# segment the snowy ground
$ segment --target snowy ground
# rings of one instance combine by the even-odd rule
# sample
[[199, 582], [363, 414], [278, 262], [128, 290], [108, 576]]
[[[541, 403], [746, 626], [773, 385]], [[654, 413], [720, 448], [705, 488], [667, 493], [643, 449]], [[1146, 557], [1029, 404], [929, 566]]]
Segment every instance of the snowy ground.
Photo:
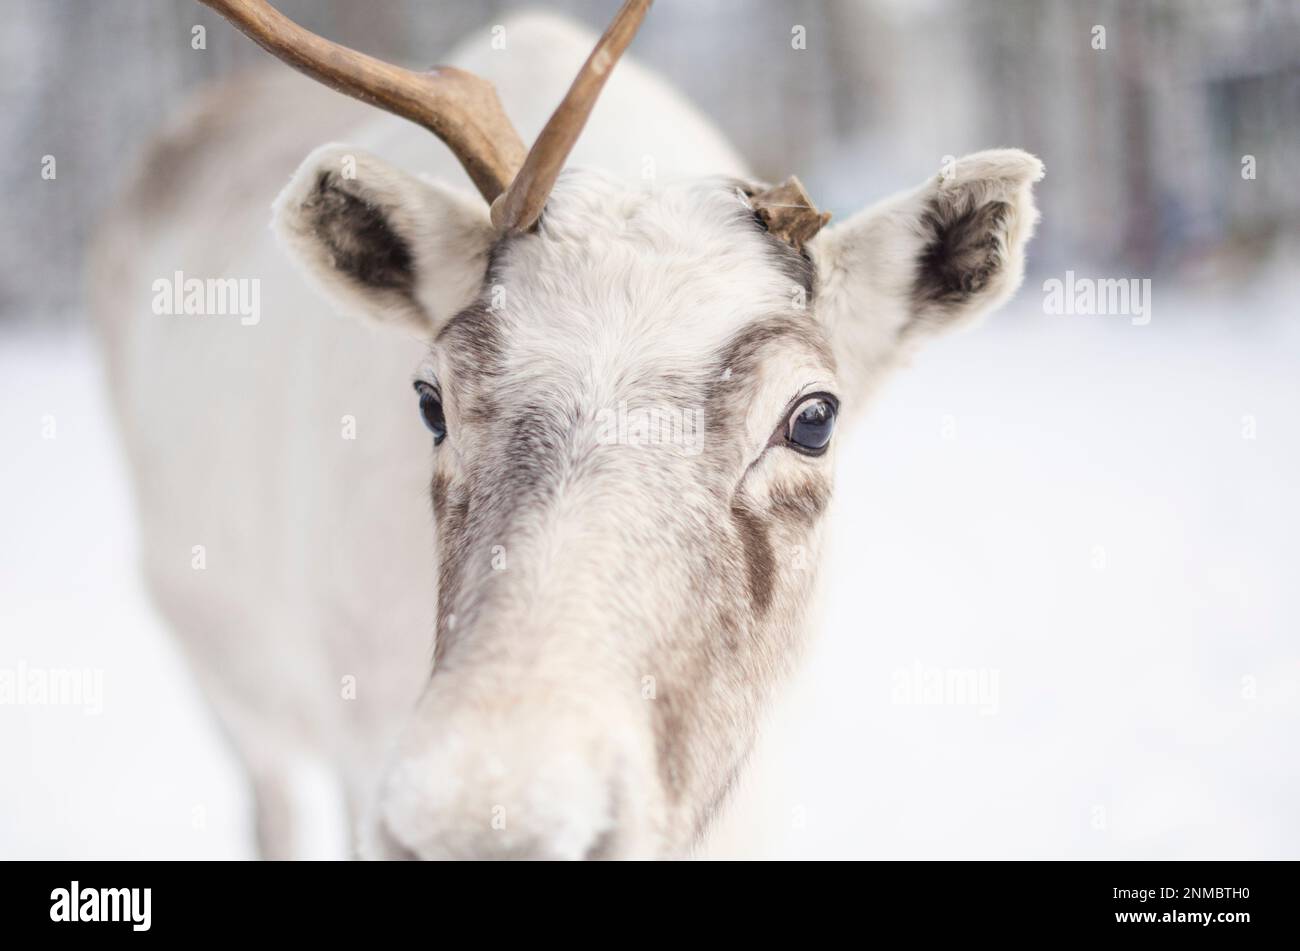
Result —
[[[893, 382], [863, 425], [840, 445], [834, 545], [828, 555], [825, 622], [787, 714], [771, 725], [773, 748], [785, 751], [784, 786], [765, 786], [755, 809], [767, 855], [849, 857], [1300, 857], [1300, 554], [1300, 425], [1300, 324], [1264, 301], [1159, 298], [1152, 324], [1135, 328], [1123, 318], [1043, 317], [1032, 283], [1018, 305], [978, 331], [940, 342]], [[102, 713], [75, 706], [0, 705], [0, 857], [244, 857], [252, 855], [243, 783], [137, 579], [128, 490], [90, 342], [74, 337], [9, 336], [0, 350], [0, 668], [95, 668], [103, 671]], [[960, 694], [958, 680], [984, 690]]]

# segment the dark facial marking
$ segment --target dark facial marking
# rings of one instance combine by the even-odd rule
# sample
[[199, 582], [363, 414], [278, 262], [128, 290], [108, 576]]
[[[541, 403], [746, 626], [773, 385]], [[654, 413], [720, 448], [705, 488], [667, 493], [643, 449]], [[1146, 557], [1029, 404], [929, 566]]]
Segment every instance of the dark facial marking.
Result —
[[918, 300], [929, 303], [959, 303], [983, 289], [1002, 266], [1006, 229], [1011, 207], [1008, 203], [995, 201], [957, 213], [936, 199], [921, 220], [929, 238], [920, 259], [913, 292]]
[[541, 504], [559, 492], [566, 477], [573, 477], [584, 462], [575, 449], [572, 433], [577, 419], [582, 411], [579, 406], [525, 402], [511, 408], [503, 424], [509, 434], [504, 441], [500, 484], [493, 488], [503, 509], [509, 511], [525, 506]]
[[415, 278], [411, 252], [405, 240], [393, 230], [382, 210], [345, 189], [333, 172], [322, 172], [317, 179], [316, 188], [303, 205], [303, 210], [314, 223], [316, 233], [330, 252], [335, 268], [365, 286], [382, 291], [394, 291], [413, 299]]
[[731, 369], [732, 375], [749, 373], [757, 369], [762, 352], [768, 345], [788, 338], [792, 344], [812, 349], [820, 360], [830, 369], [834, 369], [834, 360], [827, 342], [818, 325], [810, 319], [782, 315], [763, 319], [752, 323], [736, 333], [720, 351], [719, 362], [721, 367]]
[[457, 390], [457, 404], [461, 417], [468, 422], [489, 422], [497, 417], [498, 410], [492, 382], [502, 371], [501, 358], [504, 348], [504, 340], [498, 315], [492, 308], [489, 300], [481, 299], [449, 320], [437, 336], [437, 344], [445, 349], [452, 366], [452, 374]]
[[819, 474], [796, 484], [778, 484], [770, 490], [770, 512], [773, 518], [811, 528], [816, 522], [828, 504], [831, 492], [829, 482]]
[[772, 599], [776, 573], [775, 557], [765, 526], [759, 516], [739, 502], [734, 502], [731, 509], [731, 516], [740, 538], [745, 561], [750, 593], [756, 615], [760, 617], [766, 613]]
[[741, 418], [742, 407], [732, 405], [732, 395], [745, 392], [744, 382], [752, 378], [759, 368], [765, 348], [785, 340], [789, 345], [811, 349], [828, 369], [834, 370], [835, 362], [821, 328], [814, 320], [782, 315], [757, 321], [737, 332], [719, 351], [706, 396], [706, 417], [713, 427], [721, 427], [729, 421]]
[[517, 236], [509, 236], [497, 240], [489, 250], [483, 282], [476, 300], [449, 320], [438, 334], [437, 344], [446, 349], [458, 387], [465, 397], [461, 402], [461, 411], [466, 421], [485, 423], [495, 419], [498, 413], [491, 382], [501, 374], [505, 340], [494, 296], [500, 289], [508, 294], [505, 260]]
[[679, 802], [686, 783], [686, 777], [682, 772], [686, 758], [682, 755], [683, 741], [689, 731], [689, 722], [675, 696], [676, 691], [664, 686], [653, 707], [653, 724], [656, 742], [656, 759], [665, 792], [671, 802]]
[[437, 625], [434, 648], [434, 666], [436, 667], [446, 649], [452, 628], [449, 622], [449, 614], [456, 602], [467, 544], [470, 508], [468, 498], [463, 492], [454, 497], [446, 479], [436, 474], [430, 487], [435, 516], [438, 557], [438, 596]]

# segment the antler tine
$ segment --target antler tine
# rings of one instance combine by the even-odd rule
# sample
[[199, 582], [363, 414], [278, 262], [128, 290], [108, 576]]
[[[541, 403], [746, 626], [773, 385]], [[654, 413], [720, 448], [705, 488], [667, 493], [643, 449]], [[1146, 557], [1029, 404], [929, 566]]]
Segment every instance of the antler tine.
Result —
[[401, 68], [324, 39], [288, 19], [263, 0], [200, 0], [277, 58], [331, 88], [412, 121], [431, 131], [449, 147], [485, 199], [491, 204], [505, 192], [526, 158], [523, 143], [506, 115], [490, 81], [455, 67], [439, 67], [424, 73]]
[[491, 211], [493, 222], [501, 232], [521, 232], [530, 229], [539, 218], [548, 196], [566, 160], [583, 128], [610, 73], [638, 30], [653, 0], [626, 0], [586, 61], [560, 104], [554, 112], [529, 152], [508, 190], [493, 203]]

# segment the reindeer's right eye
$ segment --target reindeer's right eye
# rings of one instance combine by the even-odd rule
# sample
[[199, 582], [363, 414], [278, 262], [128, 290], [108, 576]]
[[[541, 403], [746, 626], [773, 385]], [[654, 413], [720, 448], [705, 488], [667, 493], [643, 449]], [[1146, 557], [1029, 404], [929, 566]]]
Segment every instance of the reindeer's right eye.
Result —
[[818, 393], [805, 398], [795, 409], [788, 419], [786, 439], [790, 447], [806, 455], [816, 456], [824, 453], [830, 441], [839, 404], [835, 397], [825, 393]]
[[421, 414], [427, 428], [433, 433], [435, 446], [440, 444], [446, 436], [447, 431], [444, 411], [439, 392], [435, 387], [425, 381], [416, 381], [414, 387], [419, 396], [419, 405]]

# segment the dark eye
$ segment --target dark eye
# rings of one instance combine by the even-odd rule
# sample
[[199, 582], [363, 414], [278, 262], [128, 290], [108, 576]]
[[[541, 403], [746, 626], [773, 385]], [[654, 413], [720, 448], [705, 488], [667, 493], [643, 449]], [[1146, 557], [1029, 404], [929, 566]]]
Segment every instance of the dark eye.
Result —
[[426, 426], [434, 436], [434, 445], [440, 444], [446, 436], [447, 429], [443, 407], [439, 392], [435, 387], [423, 381], [416, 381], [414, 387], [419, 396], [419, 404], [420, 412]]
[[825, 452], [831, 438], [839, 402], [828, 394], [816, 394], [805, 399], [796, 407], [788, 421], [786, 436], [788, 446], [807, 455], [820, 455]]

